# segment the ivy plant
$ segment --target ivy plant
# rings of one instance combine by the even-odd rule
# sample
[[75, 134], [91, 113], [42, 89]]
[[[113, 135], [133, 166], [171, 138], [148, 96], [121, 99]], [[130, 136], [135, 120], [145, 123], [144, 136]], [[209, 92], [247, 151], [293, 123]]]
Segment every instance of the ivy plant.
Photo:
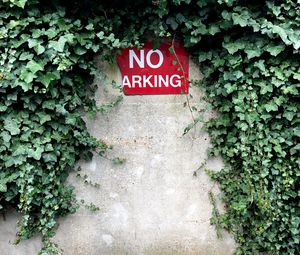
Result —
[[126, 1], [122, 5], [117, 1], [86, 0], [82, 1], [0, 0], [0, 201], [0, 209], [15, 208], [23, 215], [19, 224], [18, 239], [27, 239], [38, 233], [43, 235], [43, 246], [40, 254], [60, 254], [60, 249], [50, 241], [55, 234], [56, 218], [74, 212], [79, 204], [74, 196], [73, 187], [65, 182], [79, 157], [90, 159], [94, 150], [103, 156], [110, 147], [89, 134], [82, 118], [84, 112], [91, 113], [107, 109], [96, 107], [93, 97], [95, 89], [91, 85], [94, 77], [102, 71], [95, 68], [95, 55], [101, 55], [104, 60], [113, 61], [122, 47], [140, 46], [149, 38], [157, 43], [163, 38], [182, 41], [204, 74], [204, 80], [200, 84], [205, 91], [207, 99], [220, 114], [205, 125], [212, 139], [211, 155], [221, 155], [226, 163], [224, 169], [218, 173], [210, 172], [211, 177], [220, 184], [223, 199], [227, 210], [222, 214], [214, 210], [212, 223], [231, 232], [239, 245], [235, 254], [251, 255], [262, 253], [300, 255], [299, 233], [300, 225], [299, 185], [300, 165], [300, 109], [299, 96], [300, 78], [299, 59], [300, 37], [300, 8], [297, 0], [273, 1], [218, 0]]

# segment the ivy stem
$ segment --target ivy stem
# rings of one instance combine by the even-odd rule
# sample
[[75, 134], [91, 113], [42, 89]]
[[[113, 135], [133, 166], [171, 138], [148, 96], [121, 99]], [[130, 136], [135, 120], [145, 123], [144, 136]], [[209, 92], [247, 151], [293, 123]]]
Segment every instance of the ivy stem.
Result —
[[[172, 41], [172, 46], [171, 44], [172, 52], [173, 52], [177, 62], [179, 64], [180, 68], [182, 71], [183, 76], [185, 80], [186, 81], [190, 82], [188, 81], [190, 80], [186, 79], [186, 74], [183, 68], [183, 66], [179, 59], [175, 49], [175, 44], [174, 46], [175, 42], [176, 33], [175, 31]], [[190, 111], [194, 126], [196, 123], [193, 113], [190, 103], [189, 96], [188, 98], [189, 94], [186, 94], [187, 105], [189, 110]], [[187, 89], [186, 86], [185, 89]]]

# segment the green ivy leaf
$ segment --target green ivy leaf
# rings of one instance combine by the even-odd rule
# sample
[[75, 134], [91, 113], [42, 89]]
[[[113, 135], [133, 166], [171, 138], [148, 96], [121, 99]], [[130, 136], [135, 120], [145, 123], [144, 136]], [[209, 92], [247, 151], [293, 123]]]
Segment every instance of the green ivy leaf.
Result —
[[16, 135], [20, 134], [21, 130], [20, 131], [19, 125], [16, 120], [13, 120], [13, 119], [9, 117], [4, 120], [4, 128], [8, 131], [9, 131], [11, 135]]
[[[31, 89], [31, 84], [30, 86], [26, 85], [32, 83], [33, 79], [37, 77], [34, 73], [30, 72], [26, 69], [24, 69], [21, 71], [20, 78], [21, 79], [27, 83], [27, 84], [22, 83], [20, 84], [24, 90], [25, 91], [27, 91], [30, 87]], [[24, 84], [24, 88], [23, 86]]]
[[295, 136], [300, 137], [300, 127], [296, 127], [298, 128], [294, 128], [293, 132]]
[[4, 193], [7, 192], [7, 186], [4, 182], [3, 184], [0, 180], [0, 192]]
[[167, 17], [166, 24], [170, 25], [173, 30], [176, 30], [178, 27], [178, 23], [177, 23], [175, 18], [173, 17], [169, 17], [168, 19]]
[[10, 142], [11, 138], [11, 135], [6, 131], [4, 131], [0, 133], [1, 136], [4, 142], [6, 143]]
[[278, 109], [278, 107], [276, 103], [274, 102], [275, 103], [271, 102], [273, 103], [269, 103], [265, 105], [265, 108], [267, 112], [273, 111], [277, 111]]
[[38, 147], [34, 150], [32, 149], [28, 151], [28, 156], [34, 158], [36, 160], [40, 160], [42, 156], [43, 151], [44, 151], [42, 147]]
[[44, 161], [47, 163], [50, 162], [55, 162], [57, 161], [57, 157], [54, 152], [49, 152], [51, 153], [43, 153], [43, 157], [42, 155]]
[[80, 56], [85, 54], [87, 51], [88, 50], [80, 46], [76, 46], [74, 49], [74, 51], [77, 55], [81, 55]]
[[40, 124], [44, 124], [46, 122], [51, 120], [51, 116], [48, 114], [44, 112], [38, 112], [37, 115], [38, 116], [40, 121], [39, 120]]
[[34, 56], [32, 53], [26, 52], [22, 52], [22, 53], [19, 58], [21, 61], [28, 60], [32, 60]]
[[244, 48], [242, 47], [244, 47], [242, 43], [236, 42], [232, 43], [223, 43], [223, 47], [231, 54], [233, 54], [237, 52], [239, 50]]
[[15, 0], [13, 1], [17, 4], [16, 5], [24, 9], [25, 5], [26, 4], [28, 0]]
[[284, 51], [285, 47], [286, 46], [282, 44], [276, 45], [272, 44], [274, 45], [267, 45], [266, 50], [267, 51], [273, 56], [277, 56], [278, 55], [282, 52]]
[[29, 48], [33, 48], [37, 46], [38, 44], [39, 46], [39, 41], [36, 39], [28, 39], [28, 46]]
[[50, 47], [59, 52], [63, 52], [64, 50], [65, 45], [67, 41], [67, 39], [63, 36], [61, 36], [58, 41], [50, 41], [49, 43], [49, 47]]
[[27, 63], [26, 68], [27, 68], [32, 72], [30, 73], [34, 74], [38, 72], [39, 71], [43, 71], [44, 69], [44, 65], [41, 63], [36, 62], [33, 60], [31, 60]]
[[50, 72], [47, 72], [49, 73], [39, 75], [36, 80], [36, 81], [41, 82], [47, 89], [48, 87], [52, 80], [53, 82], [57, 77], [54, 73]]
[[45, 47], [40, 44], [38, 44], [38, 45], [34, 47], [35, 52], [36, 50], [37, 55], [39, 55], [45, 52]]

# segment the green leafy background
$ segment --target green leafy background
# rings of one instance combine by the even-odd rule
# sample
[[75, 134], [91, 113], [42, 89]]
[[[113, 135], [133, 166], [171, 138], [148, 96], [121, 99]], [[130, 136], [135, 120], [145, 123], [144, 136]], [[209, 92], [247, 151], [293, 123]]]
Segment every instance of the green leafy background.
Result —
[[15, 208], [23, 214], [18, 233], [19, 239], [27, 239], [38, 233], [43, 235], [43, 247], [39, 254], [58, 254], [59, 250], [49, 239], [55, 234], [56, 218], [74, 212], [78, 206], [72, 187], [64, 183], [79, 157], [90, 159], [92, 150], [102, 155], [110, 147], [90, 136], [81, 117], [85, 111], [94, 114], [98, 110], [93, 99], [94, 88], [90, 85], [96, 73], [94, 58], [99, 53], [105, 60], [114, 61], [116, 53], [123, 47], [140, 46], [149, 38], [157, 42], [166, 37], [182, 41], [191, 55], [199, 64], [205, 78], [199, 85], [206, 91], [207, 99], [221, 115], [217, 118], [207, 122], [206, 127], [212, 138], [213, 146], [209, 154], [223, 156], [226, 165], [220, 173], [210, 173], [212, 178], [219, 182], [227, 211], [223, 214], [213, 213], [212, 223], [231, 232], [239, 245], [235, 254], [258, 254], [265, 252], [272, 254], [300, 254], [300, 206], [299, 201], [300, 107], [299, 98], [300, 76], [299, 62], [300, 34], [300, 6], [298, 1], [244, 1], [224, 0], [122, 1], [77, 1], [1, 0], [0, 8], [0, 209]]

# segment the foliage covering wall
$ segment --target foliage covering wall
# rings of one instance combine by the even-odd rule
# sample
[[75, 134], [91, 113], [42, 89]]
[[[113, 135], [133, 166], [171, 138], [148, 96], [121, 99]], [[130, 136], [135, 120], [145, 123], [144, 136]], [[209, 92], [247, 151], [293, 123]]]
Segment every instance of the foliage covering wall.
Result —
[[300, 4], [295, 0], [278, 1], [188, 0], [118, 1], [86, 0], [81, 1], [0, 0], [0, 205], [0, 209], [15, 208], [23, 214], [18, 234], [20, 239], [29, 238], [37, 233], [42, 233], [44, 246], [39, 254], [57, 254], [60, 250], [49, 240], [55, 234], [56, 218], [75, 211], [77, 206], [72, 187], [64, 183], [79, 157], [90, 158], [92, 149], [103, 155], [108, 146], [90, 136], [81, 117], [82, 112], [96, 113], [97, 109], [92, 98], [94, 89], [90, 85], [95, 74], [94, 59], [95, 54], [101, 54], [108, 60], [113, 60], [119, 48], [140, 45], [149, 37], [158, 42], [162, 38], [181, 40], [200, 66], [205, 78], [201, 85], [207, 91], [207, 99], [220, 113], [220, 117], [207, 123], [206, 127], [212, 138], [214, 146], [210, 153], [214, 155], [220, 154], [227, 164], [224, 170], [217, 174], [212, 173], [212, 178], [219, 182], [223, 192], [222, 198], [227, 205], [227, 212], [221, 215], [215, 213], [212, 222], [217, 226], [230, 230], [239, 244], [236, 254], [258, 254], [263, 251], [272, 254], [300, 254], [299, 236], [300, 212], [299, 197], [300, 153], [300, 104], [299, 98], [300, 76], [299, 62], [300, 34]]

